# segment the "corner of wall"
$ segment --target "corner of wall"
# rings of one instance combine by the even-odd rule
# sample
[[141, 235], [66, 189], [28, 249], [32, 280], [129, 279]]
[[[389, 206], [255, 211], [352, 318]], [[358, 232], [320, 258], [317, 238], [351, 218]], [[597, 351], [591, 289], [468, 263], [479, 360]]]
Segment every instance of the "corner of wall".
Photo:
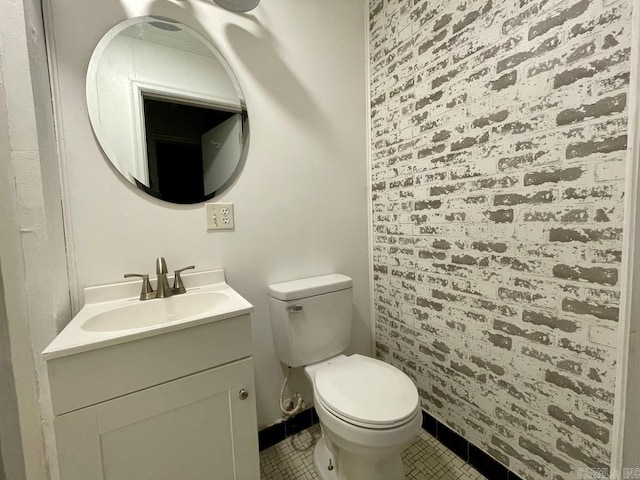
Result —
[[621, 280], [621, 292], [615, 400], [611, 466], [619, 472], [625, 467], [632, 467], [640, 447], [640, 428], [637, 420], [640, 416], [640, 407], [637, 401], [640, 390], [640, 381], [636, 375], [631, 375], [632, 367], [640, 361], [640, 295], [634, 284], [640, 275], [640, 208], [638, 208], [640, 180], [640, 169], [638, 163], [640, 152], [640, 9], [635, 3], [632, 14], [631, 67], [629, 98], [629, 120], [628, 131], [629, 145], [627, 155], [626, 184], [623, 250], [623, 261]]
[[0, 6], [0, 17], [13, 20], [0, 25], [0, 43], [4, 81], [2, 104], [6, 103], [6, 125], [0, 127], [0, 134], [8, 138], [0, 165], [0, 223], [3, 234], [0, 241], [8, 325], [27, 480], [55, 479], [55, 447], [51, 426], [52, 422], [46, 366], [39, 352], [55, 337], [59, 328], [70, 316], [68, 280], [64, 231], [62, 221], [61, 198], [52, 114], [41, 9], [38, 2], [3, 2]]
[[365, 52], [365, 87], [367, 103], [366, 106], [366, 151], [367, 173], [367, 206], [368, 244], [367, 246], [369, 254], [369, 276], [370, 314], [371, 352], [372, 356], [376, 356], [375, 325], [374, 274], [373, 243], [373, 210], [372, 187], [371, 164], [371, 103], [369, 100], [371, 97], [371, 88], [370, 73], [371, 67], [369, 59], [370, 57], [370, 32], [368, 26], [370, 6], [368, 0], [363, 0], [364, 6], [364, 11], [363, 20], [365, 25], [364, 32]]

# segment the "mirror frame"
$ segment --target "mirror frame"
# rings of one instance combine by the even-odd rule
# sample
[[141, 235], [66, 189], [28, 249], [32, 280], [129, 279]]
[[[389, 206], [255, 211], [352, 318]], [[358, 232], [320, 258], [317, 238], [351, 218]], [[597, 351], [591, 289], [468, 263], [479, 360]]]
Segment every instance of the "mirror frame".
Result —
[[[249, 117], [244, 96], [237, 77], [215, 43], [187, 24], [167, 17], [157, 16], [141, 16], [127, 19], [115, 25], [103, 35], [93, 51], [88, 65], [85, 84], [86, 92], [86, 101], [89, 118], [95, 137], [110, 166], [117, 171], [119, 176], [145, 193], [169, 203], [196, 205], [219, 195], [233, 184], [242, 170], [246, 161], [249, 143]], [[93, 87], [96, 83], [99, 64], [103, 54], [113, 39], [127, 29], [138, 24], [160, 22], [180, 25], [210, 50], [223, 67], [234, 87], [239, 100], [240, 108], [219, 97], [204, 95], [200, 93], [168, 87], [153, 82], [132, 80], [132, 90], [134, 109], [133, 127], [138, 141], [132, 153], [136, 160], [147, 162], [147, 146], [143, 106], [144, 96], [165, 100], [170, 100], [183, 104], [204, 107], [212, 107], [240, 114], [243, 141], [240, 157], [231, 175], [218, 189], [204, 195], [198, 202], [169, 200], [163, 197], [161, 193], [145, 185], [148, 178], [139, 179], [130, 173], [124, 174], [112, 159], [117, 157], [110, 151], [109, 140], [97, 121], [92, 120], [99, 117], [99, 111], [97, 89]]]

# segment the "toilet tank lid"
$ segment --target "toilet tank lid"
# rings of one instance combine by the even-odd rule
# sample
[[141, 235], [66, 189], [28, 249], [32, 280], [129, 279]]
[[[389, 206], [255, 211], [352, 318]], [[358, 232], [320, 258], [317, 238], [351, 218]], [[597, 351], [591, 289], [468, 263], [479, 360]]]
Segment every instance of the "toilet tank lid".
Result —
[[313, 296], [330, 293], [347, 289], [352, 287], [352, 278], [341, 274], [330, 274], [321, 276], [307, 278], [269, 285], [268, 289], [270, 297], [285, 301], [296, 300]]

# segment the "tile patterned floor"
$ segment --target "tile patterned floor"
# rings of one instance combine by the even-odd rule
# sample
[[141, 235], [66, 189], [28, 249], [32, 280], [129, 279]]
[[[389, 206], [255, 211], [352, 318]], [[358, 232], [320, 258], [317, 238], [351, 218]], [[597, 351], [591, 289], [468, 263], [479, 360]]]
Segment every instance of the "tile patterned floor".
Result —
[[[426, 432], [422, 431], [404, 453], [403, 459], [408, 480], [485, 480], [485, 478]], [[260, 456], [261, 470], [261, 480], [319, 480], [313, 466], [313, 448], [320, 435], [319, 424], [314, 426], [261, 452]]]

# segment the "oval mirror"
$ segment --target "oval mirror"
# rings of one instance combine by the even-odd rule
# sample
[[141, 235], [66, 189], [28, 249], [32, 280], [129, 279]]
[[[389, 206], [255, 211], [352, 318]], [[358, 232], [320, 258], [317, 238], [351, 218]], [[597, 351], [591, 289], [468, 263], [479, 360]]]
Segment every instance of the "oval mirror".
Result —
[[248, 117], [243, 95], [231, 69], [219, 51], [199, 33], [177, 21], [161, 17], [139, 17], [122, 22], [107, 32], [95, 48], [89, 63], [86, 85], [88, 110], [92, 126], [99, 143], [109, 160], [125, 179], [150, 195], [174, 203], [197, 203], [212, 198], [231, 184], [241, 169], [246, 152], [248, 136]]

